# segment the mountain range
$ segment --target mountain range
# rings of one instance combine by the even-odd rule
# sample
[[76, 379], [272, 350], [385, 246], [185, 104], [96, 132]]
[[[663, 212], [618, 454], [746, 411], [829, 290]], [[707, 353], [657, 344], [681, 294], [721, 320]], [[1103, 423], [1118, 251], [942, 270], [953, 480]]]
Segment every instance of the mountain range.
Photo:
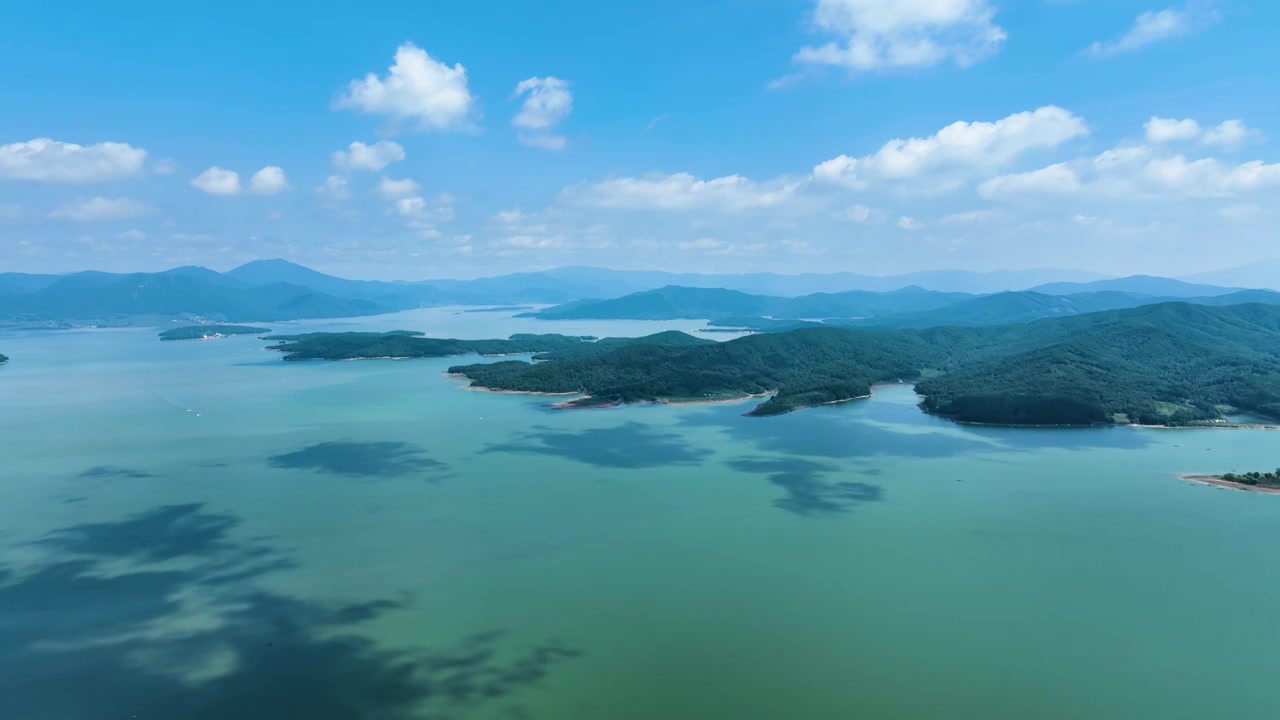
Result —
[[[597, 317], [670, 317], [779, 316], [813, 318], [871, 318], [937, 311], [996, 292], [1033, 290], [1040, 295], [1079, 295], [1103, 292], [1128, 293], [1150, 298], [1207, 298], [1233, 295], [1238, 288], [1142, 276], [1111, 278], [1079, 271], [1039, 270], [990, 272], [934, 271], [892, 276], [872, 276], [849, 273], [786, 275], [768, 273], [703, 275], [574, 267], [469, 280], [385, 281], [351, 280], [323, 273], [283, 260], [257, 260], [223, 273], [200, 267], [182, 267], [162, 272], [121, 274], [89, 271], [64, 275], [0, 273], [0, 322], [132, 322], [140, 318], [181, 317], [213, 321], [244, 322], [360, 316], [438, 305], [560, 305], [538, 316], [587, 317], [588, 297], [631, 306], [628, 294], [656, 293], [659, 301], [641, 313], [609, 315], [596, 303]], [[1126, 307], [1143, 303], [1134, 300], [1103, 303], [1104, 307]]]

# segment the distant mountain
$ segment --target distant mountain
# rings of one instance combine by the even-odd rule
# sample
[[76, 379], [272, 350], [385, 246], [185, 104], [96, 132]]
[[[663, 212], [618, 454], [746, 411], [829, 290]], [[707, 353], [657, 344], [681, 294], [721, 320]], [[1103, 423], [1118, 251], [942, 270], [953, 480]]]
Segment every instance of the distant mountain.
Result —
[[748, 317], [763, 317], [793, 319], [818, 318], [857, 318], [938, 308], [973, 298], [969, 294], [933, 292], [916, 287], [885, 293], [854, 291], [839, 293], [818, 293], [794, 298], [748, 294], [736, 290], [670, 286], [659, 289], [636, 293], [609, 300], [578, 301], [525, 315], [543, 319], [634, 319], [638, 320], [709, 319]]
[[1180, 298], [1217, 296], [1237, 292], [1243, 288], [1188, 283], [1183, 281], [1155, 276], [1137, 275], [1120, 278], [1109, 279], [1083, 283], [1073, 282], [1059, 282], [1037, 286], [1029, 289], [1039, 293], [1051, 295], [1067, 295], [1107, 291], [1141, 294], [1156, 297]]
[[[351, 280], [319, 272], [283, 259], [253, 261], [222, 274], [196, 265], [161, 272], [121, 274], [91, 271], [64, 275], [0, 273], [0, 321], [91, 321], [139, 315], [176, 317], [196, 315], [227, 321], [261, 321], [311, 317], [357, 316], [444, 305], [557, 305], [542, 315], [569, 318], [772, 317], [790, 319], [871, 318], [937, 311], [982, 295], [1019, 290], [1039, 282], [1041, 295], [1070, 295], [1121, 292], [1158, 298], [1218, 296], [1233, 292], [1231, 288], [1191, 284], [1165, 278], [1140, 277], [1099, 280], [1097, 274], [1057, 270], [1036, 270], [981, 273], [962, 271], [932, 271], [880, 277], [846, 273], [787, 275], [767, 273], [709, 275], [571, 267], [467, 280], [387, 281]], [[990, 300], [971, 309], [981, 318], [1049, 317], [1076, 311], [1081, 299], [1059, 309], [1043, 299]], [[902, 322], [937, 322], [924, 316]]]
[[74, 319], [81, 320], [100, 320], [118, 316], [144, 315], [165, 316], [199, 316], [235, 321], [252, 321], [359, 316], [389, 311], [386, 307], [364, 300], [333, 297], [307, 288], [280, 282], [255, 287], [202, 268], [179, 268], [169, 272], [116, 275], [101, 273], [80, 273], [64, 277], [34, 292], [20, 295], [0, 296], [0, 317], [40, 320]]
[[1280, 258], [1271, 258], [1235, 267], [1193, 274], [1181, 278], [1185, 282], [1252, 288], [1280, 289]]

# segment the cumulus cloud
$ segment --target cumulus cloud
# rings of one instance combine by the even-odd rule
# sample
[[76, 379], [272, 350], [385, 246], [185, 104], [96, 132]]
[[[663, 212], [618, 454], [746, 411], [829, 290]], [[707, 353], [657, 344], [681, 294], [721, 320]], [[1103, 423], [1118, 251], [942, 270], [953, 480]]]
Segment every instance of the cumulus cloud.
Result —
[[1060, 163], [1039, 170], [1002, 176], [987, 181], [979, 187], [979, 193], [988, 199], [1042, 193], [1064, 193], [1087, 192], [1101, 196], [1142, 198], [1177, 197], [1199, 198], [1232, 197], [1280, 184], [1280, 163], [1269, 164], [1262, 161], [1230, 163], [1211, 157], [1189, 160], [1184, 154], [1158, 155], [1149, 148], [1139, 146], [1110, 150], [1095, 157]]
[[290, 188], [283, 170], [277, 166], [266, 166], [253, 175], [250, 180], [249, 187], [250, 191], [256, 194], [267, 195], [277, 194]]
[[76, 200], [59, 207], [50, 213], [50, 217], [58, 219], [66, 219], [83, 222], [106, 221], [135, 218], [156, 214], [156, 209], [144, 203], [124, 198], [93, 197], [93, 198]]
[[1034, 111], [1020, 112], [994, 122], [955, 122], [929, 137], [891, 140], [874, 154], [858, 158], [842, 155], [817, 165], [812, 174], [815, 180], [863, 190], [876, 180], [902, 180], [943, 169], [962, 171], [1003, 165], [1032, 150], [1056, 147], [1072, 139], [1088, 134], [1088, 127], [1082, 119], [1067, 110], [1054, 106], [1045, 106]]
[[370, 72], [365, 78], [351, 81], [335, 102], [335, 107], [356, 109], [367, 113], [388, 115], [395, 118], [414, 121], [423, 129], [451, 129], [466, 125], [473, 108], [473, 97], [469, 91], [466, 70], [460, 63], [451, 67], [433, 58], [425, 51], [409, 42], [399, 47], [385, 77]]
[[240, 178], [237, 172], [213, 166], [203, 172], [191, 181], [191, 185], [197, 189], [209, 194], [222, 195], [234, 195], [240, 193]]
[[1206, 130], [1200, 141], [1207, 145], [1229, 148], [1235, 148], [1249, 140], [1261, 138], [1261, 132], [1247, 127], [1239, 120], [1227, 120], [1215, 127]]
[[376, 191], [385, 197], [390, 198], [400, 198], [415, 195], [420, 188], [419, 184], [410, 178], [406, 178], [399, 180], [394, 180], [383, 176]]
[[869, 71], [932, 66], [950, 60], [963, 67], [970, 65], [996, 52], [1008, 34], [994, 22], [995, 9], [985, 0], [818, 0], [812, 18], [817, 30], [838, 37], [833, 42], [801, 48], [793, 58], [795, 63], [839, 66], [855, 71]]
[[1026, 193], [1062, 193], [1078, 191], [1081, 187], [1081, 182], [1075, 171], [1064, 163], [1059, 163], [1038, 170], [995, 177], [984, 182], [978, 188], [979, 194], [985, 198], [997, 198]]
[[856, 223], [861, 224], [878, 221], [883, 219], [884, 212], [862, 204], [856, 204], [836, 213], [836, 217]]
[[1183, 141], [1199, 140], [1202, 144], [1230, 149], [1239, 147], [1247, 141], [1261, 137], [1261, 133], [1246, 126], [1241, 120], [1235, 119], [1225, 121], [1214, 127], [1204, 128], [1194, 119], [1168, 119], [1153, 116], [1144, 126], [1146, 139], [1151, 143], [1165, 143]]
[[1211, 9], [1211, 3], [1202, 2], [1198, 3], [1192, 2], [1182, 8], [1171, 8], [1141, 13], [1127, 32], [1113, 40], [1093, 43], [1088, 51], [1095, 56], [1107, 56], [1136, 50], [1158, 42], [1186, 35], [1217, 20], [1219, 16]]
[[998, 209], [984, 209], [953, 213], [947, 214], [940, 218], [938, 222], [943, 225], [959, 225], [986, 222], [1003, 218], [1004, 212]]
[[656, 174], [640, 178], [626, 177], [572, 186], [562, 191], [562, 199], [571, 204], [610, 208], [676, 210], [713, 209], [729, 212], [776, 207], [792, 199], [800, 186], [800, 182], [784, 179], [761, 184], [740, 175], [733, 175], [707, 180], [700, 179], [688, 173]]
[[900, 229], [912, 231], [921, 229], [925, 226], [918, 220], [909, 216], [902, 216], [897, 220], [897, 225]]
[[571, 113], [573, 100], [569, 82], [559, 78], [549, 76], [544, 78], [532, 77], [518, 83], [513, 94], [524, 99], [520, 110], [512, 120], [512, 125], [523, 131], [520, 135], [521, 141], [528, 145], [553, 150], [562, 149], [566, 143], [565, 137], [553, 133], [553, 129]]
[[351, 195], [346, 178], [338, 175], [332, 175], [327, 177], [324, 183], [315, 188], [315, 192], [323, 198], [332, 201], [340, 201], [349, 199]]
[[362, 142], [351, 142], [346, 151], [335, 151], [332, 155], [332, 161], [335, 167], [346, 170], [380, 171], [391, 163], [404, 160], [405, 154], [403, 147], [398, 143], [390, 141], [380, 141], [372, 144], [366, 144]]
[[44, 182], [81, 183], [95, 182], [131, 176], [142, 172], [147, 152], [124, 143], [105, 142], [87, 146], [57, 141], [47, 138], [36, 138], [31, 141], [0, 145], [0, 178], [16, 180], [28, 180]]

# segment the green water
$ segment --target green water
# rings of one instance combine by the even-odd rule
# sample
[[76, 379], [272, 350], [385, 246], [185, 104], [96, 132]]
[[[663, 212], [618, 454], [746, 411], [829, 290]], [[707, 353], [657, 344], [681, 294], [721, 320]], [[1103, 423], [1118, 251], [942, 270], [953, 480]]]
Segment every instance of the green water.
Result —
[[[603, 720], [805, 718], [1266, 718], [1280, 716], [1280, 688], [1270, 677], [1280, 640], [1274, 609], [1280, 599], [1280, 498], [1193, 485], [1173, 478], [1179, 472], [1267, 469], [1280, 464], [1280, 433], [1230, 430], [1025, 430], [959, 427], [919, 413], [909, 388], [884, 388], [871, 400], [764, 419], [743, 418], [744, 404], [554, 412], [536, 397], [468, 392], [440, 373], [455, 360], [284, 364], [253, 337], [162, 344], [147, 330], [2, 334], [0, 350], [13, 359], [0, 375], [0, 717], [6, 720], [463, 718]], [[353, 322], [297, 324], [309, 328], [409, 327], [439, 335], [489, 337], [523, 330], [635, 335], [692, 323], [553, 323], [435, 310]]]

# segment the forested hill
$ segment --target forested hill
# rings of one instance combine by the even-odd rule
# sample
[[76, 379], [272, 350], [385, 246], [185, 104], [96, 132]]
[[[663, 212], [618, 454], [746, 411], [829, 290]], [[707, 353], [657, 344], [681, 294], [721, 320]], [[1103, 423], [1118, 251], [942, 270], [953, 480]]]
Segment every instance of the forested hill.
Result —
[[818, 318], [847, 318], [877, 316], [935, 309], [973, 298], [971, 294], [937, 292], [911, 287], [889, 292], [852, 291], [835, 293], [818, 293], [796, 297], [780, 297], [749, 294], [732, 290], [673, 286], [606, 300], [579, 301], [530, 313], [524, 316], [545, 319], [626, 319], [649, 320], [690, 319], [717, 319], [731, 317]]
[[552, 334], [516, 334], [507, 339], [470, 340], [427, 338], [414, 331], [392, 331], [383, 333], [367, 332], [314, 333], [270, 336], [264, 338], [278, 343], [268, 349], [284, 352], [286, 360], [334, 360], [376, 358], [418, 358], [476, 354], [484, 355], [535, 354], [535, 359], [583, 358], [595, 356], [630, 345], [681, 347], [715, 344], [714, 341], [698, 338], [685, 333], [672, 331], [639, 338], [607, 338], [597, 341], [595, 337]]
[[[642, 320], [709, 319], [715, 326], [748, 328], [769, 331], [793, 329], [804, 319], [823, 319], [836, 326], [922, 328], [950, 325], [1000, 325], [1176, 301], [1210, 305], [1225, 305], [1258, 302], [1280, 304], [1280, 292], [1252, 290], [1184, 298], [1172, 298], [1109, 290], [1060, 295], [1029, 291], [1005, 292], [979, 296], [962, 293], [942, 293], [911, 287], [891, 292], [856, 291], [837, 293], [818, 293], [792, 298], [755, 295], [729, 290], [671, 286], [608, 300], [583, 300], [522, 315], [542, 319], [621, 319]], [[1152, 283], [1153, 288], [1169, 287]], [[1179, 284], [1192, 289], [1203, 287]]]
[[1169, 303], [997, 327], [869, 330], [813, 328], [750, 336], [714, 345], [665, 347], [637, 344], [590, 356], [553, 358], [544, 363], [505, 362], [454, 367], [450, 370], [470, 377], [476, 386], [494, 389], [585, 393], [595, 403], [775, 394], [751, 413], [764, 415], [867, 395], [872, 384], [930, 376], [918, 385], [928, 411], [961, 420], [1007, 424], [1187, 423], [1218, 418], [1229, 407], [1280, 418], [1280, 307], [1256, 304], [1220, 307]]

